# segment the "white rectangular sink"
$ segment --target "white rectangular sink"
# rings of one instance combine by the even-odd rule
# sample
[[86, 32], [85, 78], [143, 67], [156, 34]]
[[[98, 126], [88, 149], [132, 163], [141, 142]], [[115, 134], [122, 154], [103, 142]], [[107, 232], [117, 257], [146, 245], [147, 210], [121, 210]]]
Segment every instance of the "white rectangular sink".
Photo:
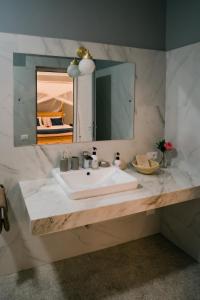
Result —
[[113, 193], [119, 192], [136, 189], [138, 185], [138, 181], [135, 177], [130, 175], [123, 171], [118, 168], [112, 166], [107, 168], [100, 168], [95, 170], [91, 169], [83, 169], [72, 171], [64, 172], [60, 172], [60, 169], [53, 169], [52, 173], [54, 177], [64, 190], [71, 199], [81, 199], [103, 195]]

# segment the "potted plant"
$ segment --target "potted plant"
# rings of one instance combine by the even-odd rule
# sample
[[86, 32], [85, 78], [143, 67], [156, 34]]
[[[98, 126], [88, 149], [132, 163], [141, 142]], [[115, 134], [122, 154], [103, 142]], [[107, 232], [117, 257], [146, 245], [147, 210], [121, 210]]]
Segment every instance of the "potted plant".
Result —
[[166, 139], [161, 139], [157, 144], [156, 142], [156, 147], [161, 151], [162, 155], [161, 161], [160, 162], [160, 166], [164, 168], [167, 168], [168, 161], [167, 160], [167, 152], [173, 150], [173, 144], [171, 142], [164, 140]]

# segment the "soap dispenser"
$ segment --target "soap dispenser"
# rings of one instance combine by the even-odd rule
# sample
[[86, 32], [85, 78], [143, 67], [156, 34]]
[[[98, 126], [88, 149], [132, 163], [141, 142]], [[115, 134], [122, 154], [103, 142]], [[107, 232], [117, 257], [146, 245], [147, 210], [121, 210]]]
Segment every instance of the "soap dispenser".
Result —
[[114, 162], [114, 166], [118, 167], [119, 168], [121, 163], [120, 158], [120, 153], [118, 152], [117, 151]]
[[97, 148], [95, 147], [93, 147], [93, 151], [91, 156], [92, 158], [91, 165], [92, 169], [97, 169], [99, 166], [98, 158], [96, 152], [97, 152]]

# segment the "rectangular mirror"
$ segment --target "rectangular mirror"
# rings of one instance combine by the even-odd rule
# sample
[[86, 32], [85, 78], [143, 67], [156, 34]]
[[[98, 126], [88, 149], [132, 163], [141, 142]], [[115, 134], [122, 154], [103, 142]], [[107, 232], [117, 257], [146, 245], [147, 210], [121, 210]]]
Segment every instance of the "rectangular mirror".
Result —
[[135, 65], [131, 63], [103, 60], [94, 60], [96, 67], [95, 71], [91, 74], [87, 75], [83, 75], [73, 79], [68, 75], [66, 70], [72, 59], [72, 58], [44, 56], [14, 53], [13, 59], [14, 89], [14, 142], [15, 146], [39, 144], [71, 143], [110, 140], [132, 139], [134, 130], [134, 94], [135, 72]]

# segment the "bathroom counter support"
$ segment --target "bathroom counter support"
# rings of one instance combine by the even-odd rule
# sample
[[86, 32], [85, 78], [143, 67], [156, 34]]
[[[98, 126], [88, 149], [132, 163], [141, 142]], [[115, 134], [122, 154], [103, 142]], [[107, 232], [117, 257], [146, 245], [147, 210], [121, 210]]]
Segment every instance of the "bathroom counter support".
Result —
[[52, 178], [27, 181], [22, 181], [19, 183], [30, 220], [31, 230], [34, 235], [41, 235], [61, 231], [95, 223], [113, 219], [170, 205], [198, 198], [200, 194], [200, 180], [195, 180], [186, 172], [184, 172], [177, 168], [169, 168], [165, 170], [161, 170], [158, 175], [144, 175], [136, 173], [132, 168], [127, 170], [128, 174], [132, 174], [137, 177], [140, 187], [136, 190], [79, 200], [72, 200], [68, 198], [58, 183]]

